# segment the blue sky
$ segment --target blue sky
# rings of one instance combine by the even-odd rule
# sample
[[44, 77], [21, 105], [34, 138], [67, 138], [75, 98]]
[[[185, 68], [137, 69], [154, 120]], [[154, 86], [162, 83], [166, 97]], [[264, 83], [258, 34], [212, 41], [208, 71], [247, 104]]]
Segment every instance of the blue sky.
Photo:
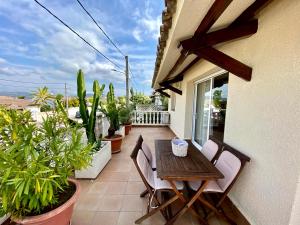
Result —
[[[76, 94], [76, 72], [80, 67], [85, 72], [88, 92], [92, 90], [91, 86], [94, 79], [99, 80], [100, 84], [114, 82], [117, 95], [123, 95], [125, 91], [125, 78], [123, 74], [111, 71], [116, 67], [99, 55], [82, 41], [40, 7], [32, 0], [10, 0], [1, 2], [0, 7], [0, 79], [5, 79], [41, 83], [67, 83], [72, 94]], [[124, 53], [129, 55], [130, 66], [133, 75], [131, 84], [136, 90], [151, 94], [151, 81], [154, 67], [157, 41], [164, 1], [142, 0], [81, 0], [82, 4], [86, 7], [102, 27], [117, 44]], [[39, 0], [43, 4], [74, 29], [97, 48], [115, 62], [123, 66], [124, 62], [123, 56], [112, 46], [75, 0]], [[10, 82], [0, 80], [0, 91], [31, 91], [42, 85]], [[53, 93], [63, 92], [63, 84], [47, 85]]]

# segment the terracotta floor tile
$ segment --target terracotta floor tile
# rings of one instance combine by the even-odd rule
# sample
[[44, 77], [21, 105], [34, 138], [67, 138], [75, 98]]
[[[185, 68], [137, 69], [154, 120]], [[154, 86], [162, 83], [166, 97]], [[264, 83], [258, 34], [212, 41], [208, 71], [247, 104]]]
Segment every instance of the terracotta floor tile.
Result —
[[96, 211], [99, 203], [100, 199], [99, 195], [95, 194], [86, 194], [78, 200], [75, 207], [76, 207], [76, 210]]
[[100, 198], [97, 210], [100, 211], [120, 211], [122, 207], [123, 199], [124, 196], [122, 195], [113, 195], [111, 196], [105, 196], [101, 198]]
[[96, 182], [98, 181], [94, 182], [90, 185], [90, 188], [88, 192], [90, 194], [96, 194], [100, 196], [103, 196], [106, 192], [106, 191], [108, 188], [108, 182]]
[[142, 212], [120, 212], [119, 218], [118, 221], [118, 223], [116, 224], [121, 225], [133, 225], [136, 223], [134, 223], [136, 219], [140, 218], [142, 214], [140, 213]]
[[146, 188], [143, 182], [137, 181], [133, 181], [135, 182], [129, 182], [127, 183], [126, 192], [125, 192], [126, 194], [135, 195], [140, 195], [140, 193], [142, 193], [145, 189], [146, 191]]
[[91, 223], [91, 225], [117, 225], [119, 217], [120, 212], [95, 212], [95, 214]]
[[130, 173], [128, 172], [118, 172], [108, 171], [104, 171], [98, 176], [97, 181], [128, 181]]
[[82, 210], [74, 210], [71, 222], [72, 225], [90, 225], [92, 221], [95, 214], [95, 212]]
[[127, 183], [128, 182], [106, 182], [107, 186], [107, 188], [105, 192], [106, 197], [108, 195], [120, 195], [125, 194]]
[[121, 211], [143, 211], [143, 210], [145, 207], [147, 202], [147, 198], [140, 198], [139, 195], [124, 195], [123, 202], [122, 206]]
[[128, 160], [120, 159], [122, 160], [113, 160], [107, 165], [105, 169], [106, 171], [121, 172], [129, 172], [131, 168], [131, 162]]
[[129, 179], [129, 181], [142, 181], [141, 177], [138, 172], [136, 168], [132, 168], [130, 172]]

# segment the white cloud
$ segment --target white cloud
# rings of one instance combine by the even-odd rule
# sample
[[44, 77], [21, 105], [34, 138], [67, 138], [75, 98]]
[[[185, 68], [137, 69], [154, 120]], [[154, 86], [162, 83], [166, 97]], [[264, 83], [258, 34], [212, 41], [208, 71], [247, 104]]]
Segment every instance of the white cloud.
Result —
[[137, 27], [133, 30], [133, 32], [132, 33], [134, 37], [138, 42], [142, 42], [143, 40], [141, 36], [142, 31]]
[[[145, 4], [145, 8], [143, 11], [143, 13], [138, 9], [135, 10], [134, 15], [137, 24], [134, 30], [133, 35], [136, 40], [140, 42], [145, 39], [150, 37], [151, 38], [156, 40], [159, 36], [159, 30], [161, 23], [161, 16], [153, 15], [153, 9], [150, 5], [150, 1], [146, 1]], [[143, 38], [142, 39], [141, 34], [143, 34]]]
[[4, 58], [0, 58], [0, 64], [3, 64], [7, 62]]
[[[120, 73], [110, 71], [115, 67], [98, 54], [46, 12], [32, 0], [19, 0], [17, 1], [3, 1], [0, 5], [0, 16], [6, 17], [9, 21], [17, 26], [8, 29], [4, 28], [0, 28], [0, 76], [3, 78], [5, 76], [16, 80], [25, 78], [30, 81], [44, 82], [66, 81], [75, 84], [75, 77], [76, 71], [80, 68], [84, 69], [87, 79], [92, 79], [105, 80], [102, 82], [115, 82], [119, 84], [124, 84], [125, 77]], [[74, 2], [58, 1], [40, 1], [72, 27], [98, 49], [120, 65], [124, 65], [124, 60], [108, 42], [91, 21]], [[111, 28], [115, 34], [128, 36], [133, 35], [136, 40], [140, 43], [147, 39], [157, 38], [159, 28], [160, 20], [149, 5], [149, 1], [146, 1], [146, 7], [143, 11], [135, 10], [133, 21], [136, 25], [129, 29], [126, 27], [119, 27], [115, 32], [115, 26], [109, 26], [108, 21], [114, 21], [114, 18], [105, 17], [103, 10], [91, 7], [94, 16], [101, 14], [101, 21], [108, 26], [103, 26], [106, 31]], [[132, 43], [118, 45], [125, 53], [129, 54], [131, 68], [137, 79], [138, 84], [140, 80], [152, 78], [154, 63], [154, 53], [149, 53], [149, 48], [145, 42], [136, 46]], [[13, 35], [16, 40], [10, 40], [8, 35]], [[14, 63], [8, 63], [7, 59], [13, 59]], [[33, 66], [25, 66], [29, 60]], [[128, 4], [132, 4], [131, 0], [127, 0]], [[116, 36], [116, 40], [123, 38]], [[34, 35], [35, 38], [31, 40]]]

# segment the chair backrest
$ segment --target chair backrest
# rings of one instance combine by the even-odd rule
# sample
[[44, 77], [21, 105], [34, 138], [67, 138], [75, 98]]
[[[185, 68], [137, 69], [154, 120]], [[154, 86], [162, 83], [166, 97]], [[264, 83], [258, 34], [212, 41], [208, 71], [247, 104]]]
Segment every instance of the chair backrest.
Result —
[[219, 148], [218, 144], [213, 141], [209, 139], [209, 140], [206, 141], [201, 150], [202, 154], [210, 161], [212, 162], [212, 161], [216, 155], [219, 149]]
[[144, 142], [142, 144], [142, 149], [145, 154], [145, 155], [150, 163], [151, 161], [152, 163], [152, 154], [150, 149], [148, 145]]
[[230, 185], [238, 174], [241, 167], [241, 163], [240, 159], [230, 152], [225, 150], [220, 155], [215, 165], [215, 166], [224, 176], [224, 178], [216, 180], [221, 189], [222, 189], [224, 193], [226, 190]]
[[139, 150], [137, 156], [136, 160], [140, 171], [141, 171], [141, 177], [142, 175], [147, 182], [149, 186], [150, 185], [153, 189], [155, 187], [154, 178], [154, 174], [152, 169], [150, 165], [146, 156], [142, 150]]
[[[220, 186], [224, 191], [223, 195], [221, 197], [216, 205], [218, 207], [220, 206], [233, 186], [236, 181], [241, 173], [242, 170], [246, 164], [246, 163], [250, 161], [250, 158], [244, 154], [225, 143], [222, 143], [222, 150], [215, 166], [217, 167], [217, 165], [220, 159], [227, 162], [226, 164], [228, 165], [231, 171], [231, 175], [226, 178], [226, 173], [221, 170], [223, 169], [218, 169], [222, 172], [226, 179], [224, 180], [221, 179], [217, 181]], [[221, 158], [221, 156], [225, 153], [226, 155]], [[236, 173], [237, 168], [239, 168], [237, 172]], [[233, 174], [235, 174], [234, 178]], [[238, 158], [239, 162], [237, 160]], [[228, 154], [230, 153], [231, 155]]]
[[143, 139], [141, 135], [140, 135], [132, 152], [130, 156], [133, 160], [135, 160], [137, 156], [138, 152], [142, 147]]

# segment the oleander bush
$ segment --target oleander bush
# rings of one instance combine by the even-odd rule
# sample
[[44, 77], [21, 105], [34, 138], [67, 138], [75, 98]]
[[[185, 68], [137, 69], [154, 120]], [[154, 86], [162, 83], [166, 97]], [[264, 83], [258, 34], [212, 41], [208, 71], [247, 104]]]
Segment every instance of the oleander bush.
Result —
[[93, 147], [91, 144], [85, 145], [82, 142], [82, 134], [76, 126], [70, 126], [65, 116], [61, 111], [55, 111], [50, 115], [39, 125], [32, 122], [30, 112], [24, 111], [8, 110], [0, 107], [0, 213], [5, 214], [9, 213], [14, 217], [18, 217], [37, 215], [44, 213], [59, 206], [69, 199], [63, 196], [72, 196], [75, 190], [71, 188], [71, 183], [68, 182], [68, 178], [73, 175], [74, 169], [81, 169], [87, 167], [91, 161], [91, 151]]

